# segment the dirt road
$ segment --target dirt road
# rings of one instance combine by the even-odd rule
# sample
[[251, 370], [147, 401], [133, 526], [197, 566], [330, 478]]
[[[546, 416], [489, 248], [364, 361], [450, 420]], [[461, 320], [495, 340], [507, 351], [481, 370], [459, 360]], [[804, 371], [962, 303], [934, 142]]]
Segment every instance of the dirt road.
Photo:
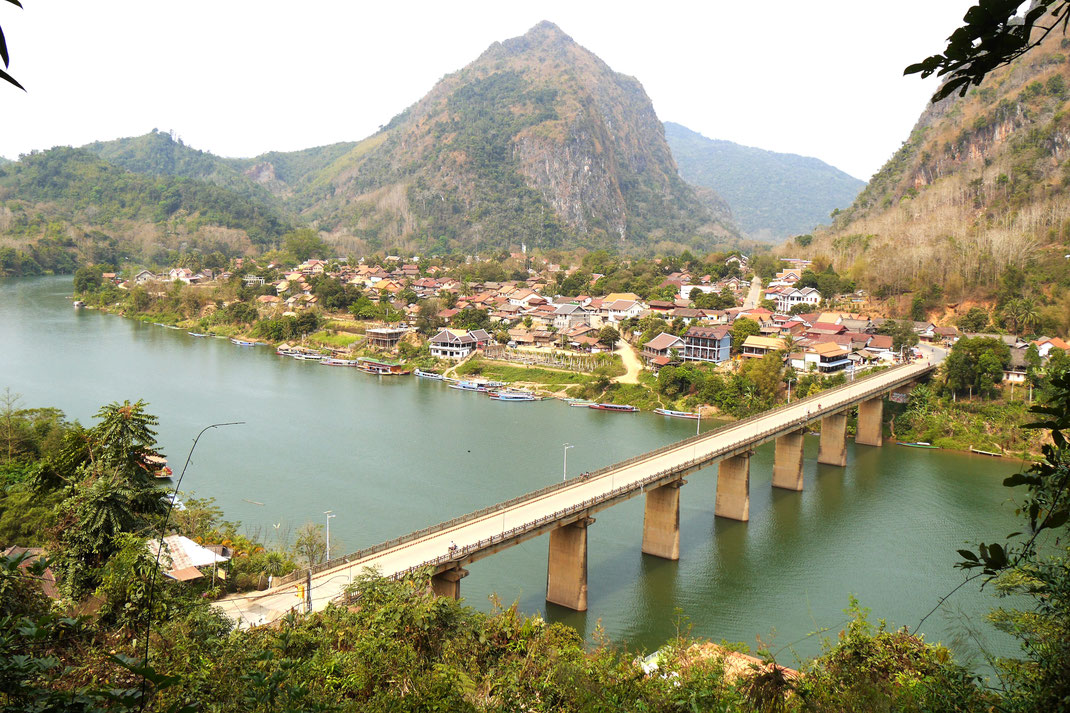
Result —
[[633, 384], [639, 384], [638, 377], [643, 368], [643, 363], [630, 345], [625, 340], [619, 340], [617, 348], [614, 353], [621, 356], [623, 363], [627, 370], [625, 374], [612, 380], [618, 383]]

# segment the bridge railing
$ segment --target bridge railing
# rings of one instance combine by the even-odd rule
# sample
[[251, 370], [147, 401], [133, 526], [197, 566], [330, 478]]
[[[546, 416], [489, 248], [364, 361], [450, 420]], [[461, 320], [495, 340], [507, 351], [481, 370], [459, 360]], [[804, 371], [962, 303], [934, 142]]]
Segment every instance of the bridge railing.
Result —
[[[451, 519], [327, 561], [310, 568], [313, 574], [356, 561], [377, 553], [419, 540], [427, 536], [513, 507], [527, 501], [538, 499], [555, 492], [576, 486], [580, 481], [573, 479], [550, 485]], [[590, 472], [588, 480], [664, 454], [671, 451], [718, 437], [804, 403], [834, 398], [837, 392], [903, 370], [915, 370], [917, 365], [905, 364], [865, 375], [839, 387], [797, 400], [791, 404], [784, 404], [705, 433], [689, 437]], [[755, 435], [750, 435], [738, 443], [704, 456], [700, 463], [717, 458], [721, 452], [733, 450], [741, 443], [758, 439], [785, 428], [782, 422], [774, 428]], [[788, 423], [801, 426], [825, 413], [832, 412], [843, 406], [827, 407]], [[275, 587], [305, 578], [307, 570], [301, 569], [275, 580]], [[888, 384], [883, 384], [853, 397], [859, 400], [890, 388]], [[624, 488], [633, 489], [638, 486], [633, 483]], [[687, 465], [676, 468], [694, 467]]]

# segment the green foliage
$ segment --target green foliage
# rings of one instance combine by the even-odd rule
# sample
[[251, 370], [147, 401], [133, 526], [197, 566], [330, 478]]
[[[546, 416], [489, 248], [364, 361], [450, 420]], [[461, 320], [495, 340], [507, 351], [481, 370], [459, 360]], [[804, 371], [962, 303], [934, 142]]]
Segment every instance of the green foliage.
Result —
[[990, 317], [988, 311], [981, 307], [975, 306], [957, 320], [957, 325], [963, 332], [970, 333], [977, 333], [982, 332], [989, 327]]
[[733, 354], [737, 354], [741, 351], [743, 342], [750, 336], [760, 335], [760, 325], [755, 320], [748, 318], [742, 318], [734, 321], [731, 330], [731, 350]]
[[311, 258], [327, 259], [330, 255], [327, 246], [314, 230], [307, 228], [299, 228], [285, 234], [282, 239], [284, 249], [291, 253], [297, 261], [303, 262]]
[[893, 340], [893, 351], [898, 351], [902, 349], [911, 347], [919, 343], [919, 337], [913, 330], [913, 326], [910, 321], [900, 320], [887, 320], [877, 328], [877, 333], [882, 335], [891, 336]]
[[961, 338], [955, 343], [943, 365], [944, 383], [953, 391], [957, 392], [969, 389], [974, 393], [983, 396], [993, 394], [996, 386], [1002, 381], [1004, 366], [1010, 362], [1010, 351], [1008, 346], [998, 339], [987, 337]]

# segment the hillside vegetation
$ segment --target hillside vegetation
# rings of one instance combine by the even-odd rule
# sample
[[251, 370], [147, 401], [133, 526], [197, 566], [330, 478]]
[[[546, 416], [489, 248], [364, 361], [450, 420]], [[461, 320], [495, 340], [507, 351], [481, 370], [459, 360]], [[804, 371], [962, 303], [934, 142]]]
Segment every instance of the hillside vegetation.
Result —
[[991, 74], [981, 86], [962, 98], [952, 97], [926, 109], [905, 143], [881, 169], [849, 209], [839, 214], [832, 229], [819, 235], [804, 251], [795, 243], [788, 248], [812, 256], [824, 256], [880, 296], [893, 297], [910, 291], [938, 289], [934, 316], [942, 316], [944, 305], [968, 304], [971, 299], [996, 299], [1001, 310], [1006, 296], [996, 298], [997, 289], [1009, 285], [1014, 297], [1034, 299], [1048, 323], [1064, 332], [1068, 328], [1070, 275], [1064, 256], [1070, 236], [1070, 174], [1066, 161], [1070, 147], [1070, 68], [1067, 63], [1070, 40], [1054, 34], [1037, 49]]
[[774, 152], [741, 145], [728, 141], [710, 139], [679, 124], [665, 122], [665, 135], [683, 178], [692, 184], [713, 190], [726, 201], [742, 231], [750, 238], [778, 241], [793, 235], [808, 233], [820, 224], [829, 222], [829, 214], [834, 210], [848, 207], [865, 183], [815, 158]]

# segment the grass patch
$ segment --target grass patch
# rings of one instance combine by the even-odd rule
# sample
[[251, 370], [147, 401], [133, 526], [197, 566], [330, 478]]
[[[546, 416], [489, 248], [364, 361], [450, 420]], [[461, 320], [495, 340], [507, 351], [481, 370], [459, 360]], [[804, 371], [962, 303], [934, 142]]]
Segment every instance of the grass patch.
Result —
[[313, 342], [339, 348], [345, 348], [360, 340], [362, 336], [349, 333], [332, 333], [326, 330], [314, 333], [309, 336], [309, 340]]
[[577, 384], [584, 385], [593, 382], [595, 377], [582, 373], [558, 371], [536, 367], [517, 366], [498, 362], [492, 362], [477, 358], [473, 358], [460, 366], [455, 372], [459, 375], [479, 375], [495, 380], [507, 382], [515, 382], [519, 381], [542, 384]]

